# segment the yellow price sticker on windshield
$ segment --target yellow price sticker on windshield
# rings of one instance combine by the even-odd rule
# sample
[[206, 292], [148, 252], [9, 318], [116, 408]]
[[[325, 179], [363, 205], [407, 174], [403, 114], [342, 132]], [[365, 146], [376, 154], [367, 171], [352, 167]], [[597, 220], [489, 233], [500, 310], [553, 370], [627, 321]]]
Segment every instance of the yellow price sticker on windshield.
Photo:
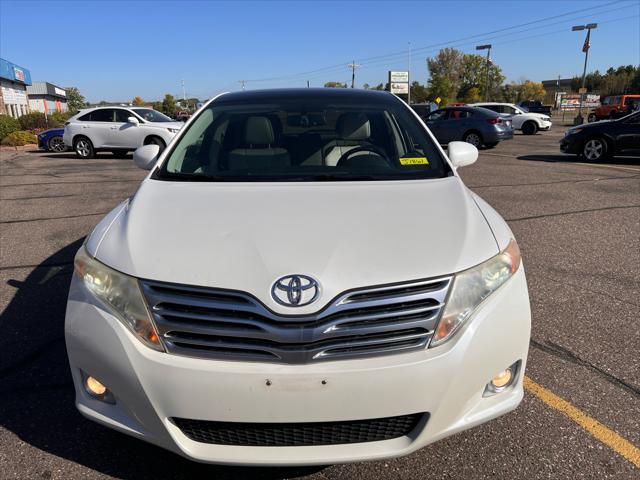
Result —
[[429, 165], [428, 159], [425, 157], [404, 157], [399, 159], [402, 166], [403, 165]]

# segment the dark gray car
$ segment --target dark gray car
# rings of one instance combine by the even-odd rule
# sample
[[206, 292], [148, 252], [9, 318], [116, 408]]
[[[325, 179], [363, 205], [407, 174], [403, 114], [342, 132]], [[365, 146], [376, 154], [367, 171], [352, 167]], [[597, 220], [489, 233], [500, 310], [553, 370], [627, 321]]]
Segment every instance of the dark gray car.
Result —
[[464, 141], [472, 144], [478, 148], [482, 146], [490, 148], [496, 146], [501, 140], [508, 140], [513, 138], [513, 130], [510, 119], [503, 118], [497, 113], [481, 107], [463, 107], [448, 107], [437, 110], [426, 116], [425, 122], [440, 144], [447, 144], [452, 141]]

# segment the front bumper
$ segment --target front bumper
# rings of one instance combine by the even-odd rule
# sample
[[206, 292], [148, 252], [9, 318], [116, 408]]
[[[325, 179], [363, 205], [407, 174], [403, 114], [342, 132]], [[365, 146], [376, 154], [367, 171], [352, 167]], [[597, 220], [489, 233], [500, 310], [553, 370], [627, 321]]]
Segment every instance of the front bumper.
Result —
[[540, 125], [539, 129], [545, 131], [547, 131], [551, 129], [552, 125], [552, 121], [546, 121], [542, 120], [541, 122], [540, 120]]
[[581, 145], [579, 140], [573, 135], [569, 135], [571, 136], [566, 136], [560, 139], [560, 148], [561, 152], [571, 154], [579, 154], [581, 151]]
[[[492, 419], [517, 407], [523, 396], [522, 382], [530, 335], [530, 310], [525, 276], [523, 268], [484, 303], [453, 340], [442, 346], [417, 352], [364, 359], [295, 365], [198, 359], [156, 352], [143, 345], [87, 291], [76, 275], [72, 281], [67, 308], [65, 328], [66, 345], [75, 386], [77, 407], [86, 417], [197, 461], [227, 464], [262, 465], [307, 465], [372, 460], [405, 455], [435, 441]], [[284, 423], [345, 421], [396, 416], [421, 412], [430, 413], [429, 421], [420, 423], [409, 435], [383, 441], [334, 445], [281, 447], [228, 446], [196, 442], [187, 437], [171, 419], [178, 418], [232, 422]], [[490, 397], [483, 397], [484, 386], [496, 373], [518, 361], [522, 361], [517, 382], [506, 391]], [[116, 403], [106, 403], [89, 396], [83, 388], [82, 372], [94, 376], [112, 391]]]

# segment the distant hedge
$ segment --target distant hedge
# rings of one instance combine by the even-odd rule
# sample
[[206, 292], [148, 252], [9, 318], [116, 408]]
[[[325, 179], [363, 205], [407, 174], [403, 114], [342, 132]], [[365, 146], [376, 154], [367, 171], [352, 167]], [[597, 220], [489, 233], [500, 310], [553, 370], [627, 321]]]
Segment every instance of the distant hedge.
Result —
[[28, 144], [37, 144], [37, 138], [35, 134], [29, 131], [19, 130], [18, 131], [14, 131], [5, 136], [0, 142], [2, 145], [9, 146], [22, 146]]
[[20, 125], [19, 121], [7, 115], [0, 115], [0, 142], [8, 135], [13, 132], [20, 130]]

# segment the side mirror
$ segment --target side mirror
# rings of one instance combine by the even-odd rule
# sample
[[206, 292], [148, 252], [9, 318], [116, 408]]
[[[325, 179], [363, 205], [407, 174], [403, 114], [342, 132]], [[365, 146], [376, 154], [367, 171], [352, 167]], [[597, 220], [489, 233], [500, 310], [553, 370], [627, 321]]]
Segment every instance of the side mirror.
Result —
[[133, 159], [136, 165], [140, 168], [144, 170], [151, 170], [155, 164], [157, 160], [159, 153], [159, 145], [151, 144], [140, 147], [135, 150], [133, 155]]
[[136, 117], [132, 116], [131, 116], [127, 118], [127, 123], [135, 125], [139, 125], [139, 121]]
[[[466, 142], [458, 141], [448, 143], [448, 156], [451, 162], [456, 169], [465, 166], [473, 164], [478, 159], [478, 149], [474, 146]], [[135, 152], [134, 157], [135, 159]]]

